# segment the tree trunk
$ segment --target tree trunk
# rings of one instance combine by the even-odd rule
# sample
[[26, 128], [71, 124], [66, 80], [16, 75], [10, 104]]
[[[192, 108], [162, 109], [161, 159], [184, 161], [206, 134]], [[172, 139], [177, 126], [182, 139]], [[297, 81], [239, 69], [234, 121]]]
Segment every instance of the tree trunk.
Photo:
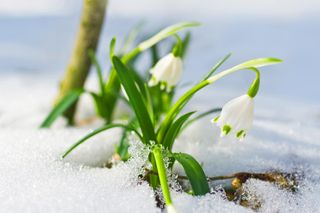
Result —
[[[108, 0], [84, 0], [80, 25], [72, 55], [60, 86], [60, 90], [58, 95], [56, 99], [56, 104], [63, 97], [72, 90], [83, 87], [91, 66], [91, 61], [90, 61], [88, 53], [90, 49], [96, 51], [97, 46], [99, 39], [100, 34], [103, 24], [104, 18]], [[72, 125], [74, 122], [74, 115], [76, 111], [76, 107], [77, 103], [73, 104], [63, 115], [67, 118], [69, 124]]]

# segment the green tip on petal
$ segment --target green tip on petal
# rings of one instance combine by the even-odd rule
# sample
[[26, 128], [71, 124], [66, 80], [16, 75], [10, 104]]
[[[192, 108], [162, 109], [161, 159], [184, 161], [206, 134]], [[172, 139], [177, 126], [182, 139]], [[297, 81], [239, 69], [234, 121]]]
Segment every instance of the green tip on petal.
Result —
[[237, 133], [236, 135], [238, 139], [240, 137], [244, 134], [244, 130], [242, 130], [238, 132]]
[[224, 136], [229, 134], [232, 129], [231, 126], [227, 125], [224, 125], [222, 129], [221, 136]]
[[243, 140], [246, 135], [245, 131], [244, 130], [240, 130], [242, 131], [237, 132], [236, 136], [241, 142]]
[[218, 121], [220, 117], [220, 115], [218, 116], [211, 120], [213, 121], [210, 122], [214, 123], [218, 122]]
[[160, 88], [161, 90], [165, 90], [167, 86], [167, 83], [165, 82], [160, 82]]

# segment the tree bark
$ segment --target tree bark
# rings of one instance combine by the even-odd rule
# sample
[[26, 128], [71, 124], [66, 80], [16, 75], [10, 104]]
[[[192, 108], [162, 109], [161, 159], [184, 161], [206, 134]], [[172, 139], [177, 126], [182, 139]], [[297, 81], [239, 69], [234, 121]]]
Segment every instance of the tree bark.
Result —
[[[83, 87], [91, 66], [91, 62], [88, 54], [89, 50], [96, 51], [105, 15], [108, 0], [84, 0], [80, 24], [78, 32], [76, 38], [74, 49], [60, 86], [60, 90], [56, 98], [56, 104], [63, 97], [72, 90]], [[74, 116], [76, 111], [76, 107], [77, 103], [74, 103], [64, 114], [68, 121], [68, 124], [72, 125], [74, 122]]]

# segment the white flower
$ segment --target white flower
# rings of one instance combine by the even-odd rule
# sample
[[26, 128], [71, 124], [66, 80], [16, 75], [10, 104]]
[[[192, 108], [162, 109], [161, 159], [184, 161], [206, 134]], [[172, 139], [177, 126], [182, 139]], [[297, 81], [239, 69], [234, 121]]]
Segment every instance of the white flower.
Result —
[[229, 134], [235, 134], [237, 138], [241, 140], [246, 136], [246, 132], [251, 128], [253, 120], [254, 108], [254, 103], [253, 98], [246, 94], [241, 96], [230, 101], [223, 106], [221, 114], [216, 118], [213, 121], [220, 127], [221, 131], [221, 137]]
[[153, 75], [152, 76], [149, 82], [149, 86], [154, 86], [158, 84], [159, 82], [164, 84], [169, 90], [179, 82], [181, 78], [182, 74], [182, 69], [183, 67], [181, 58], [179, 57], [174, 56], [174, 54], [170, 53], [159, 60], [156, 64], [149, 72]]

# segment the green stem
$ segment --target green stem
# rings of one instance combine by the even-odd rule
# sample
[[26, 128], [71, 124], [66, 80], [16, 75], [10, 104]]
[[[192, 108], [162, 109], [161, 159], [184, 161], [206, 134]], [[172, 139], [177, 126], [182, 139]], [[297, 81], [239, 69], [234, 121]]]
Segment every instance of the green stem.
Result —
[[156, 162], [158, 174], [159, 175], [160, 183], [164, 198], [166, 205], [172, 205], [172, 202], [170, 194], [169, 186], [168, 184], [166, 171], [163, 158], [162, 156], [161, 149], [159, 146], [156, 146], [153, 150], [153, 154]]
[[251, 68], [251, 70], [252, 70], [256, 73], [256, 77], [252, 84], [251, 85], [247, 93], [251, 98], [254, 98], [258, 92], [260, 84], [260, 74], [259, 70], [258, 70], [255, 68]]
[[150, 156], [150, 159], [151, 157], [150, 161], [152, 165], [152, 173], [150, 173], [150, 184], [153, 189], [156, 189], [157, 188], [159, 184], [159, 180], [158, 176], [157, 167], [155, 159], [155, 157], [152, 153]]

